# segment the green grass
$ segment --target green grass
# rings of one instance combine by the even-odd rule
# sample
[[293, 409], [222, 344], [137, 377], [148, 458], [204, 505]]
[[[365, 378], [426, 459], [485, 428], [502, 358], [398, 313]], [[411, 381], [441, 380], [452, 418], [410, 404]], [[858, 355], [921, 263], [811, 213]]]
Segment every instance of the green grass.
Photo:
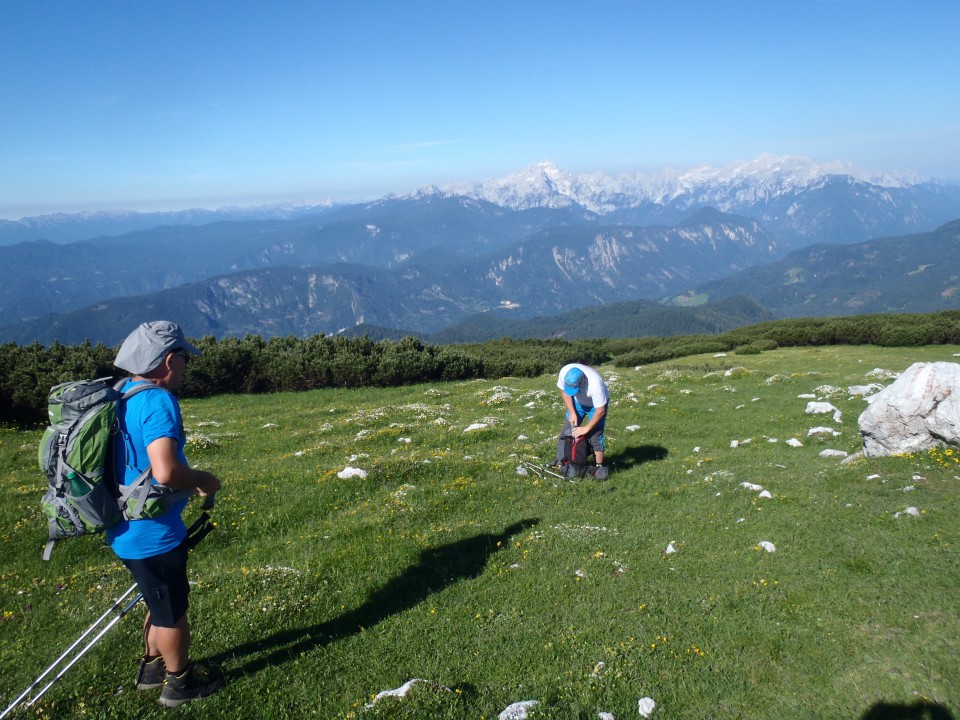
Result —
[[[191, 556], [194, 656], [221, 661], [231, 682], [220, 694], [177, 710], [180, 717], [347, 718], [494, 718], [512, 702], [537, 699], [541, 718], [638, 717], [637, 700], [648, 695], [658, 703], [653, 718], [877, 718], [881, 703], [907, 708], [916, 717], [960, 716], [960, 455], [946, 451], [844, 464], [818, 454], [827, 447], [852, 453], [860, 447], [857, 419], [866, 402], [845, 393], [848, 386], [866, 384], [874, 367], [900, 372], [915, 361], [954, 360], [955, 346], [902, 349], [863, 347], [782, 349], [757, 355], [699, 356], [631, 370], [604, 369], [613, 399], [607, 435], [612, 474], [607, 483], [554, 481], [517, 473], [518, 457], [552, 460], [563, 415], [553, 376], [382, 389], [328, 390], [267, 396], [229, 396], [183, 402], [193, 464], [216, 471], [225, 483], [214, 512], [217, 528]], [[39, 560], [46, 534], [38, 503], [44, 484], [35, 467], [37, 430], [0, 429], [0, 548], [0, 706], [5, 707], [132, 582], [99, 537], [58, 543], [49, 564]], [[138, 608], [116, 627], [25, 715], [62, 718], [166, 717], [156, 693], [132, 690], [143, 610]], [[842, 422], [805, 414], [807, 392], [828, 400], [843, 412]], [[415, 678], [428, 680], [402, 700], [385, 699], [366, 709], [373, 696]], [[806, 436], [812, 426], [834, 426], [842, 434], [825, 440]], [[338, 477], [347, 466], [366, 470], [367, 477]], [[740, 484], [759, 484], [773, 495], [767, 500]], [[894, 518], [911, 505], [922, 515]]]

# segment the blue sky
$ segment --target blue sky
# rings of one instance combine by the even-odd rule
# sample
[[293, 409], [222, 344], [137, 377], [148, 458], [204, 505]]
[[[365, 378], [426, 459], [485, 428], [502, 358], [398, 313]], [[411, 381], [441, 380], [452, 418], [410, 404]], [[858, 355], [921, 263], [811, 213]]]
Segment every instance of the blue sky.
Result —
[[544, 159], [568, 171], [643, 172], [751, 159], [763, 153], [847, 161], [867, 171], [909, 171], [944, 179], [960, 179], [960, 3], [955, 0], [586, 0], [451, 2], [274, 2], [13, 0], [0, 4], [0, 215], [11, 219], [44, 213], [121, 208], [143, 210], [332, 199], [354, 200], [410, 191], [420, 186], [498, 177]]

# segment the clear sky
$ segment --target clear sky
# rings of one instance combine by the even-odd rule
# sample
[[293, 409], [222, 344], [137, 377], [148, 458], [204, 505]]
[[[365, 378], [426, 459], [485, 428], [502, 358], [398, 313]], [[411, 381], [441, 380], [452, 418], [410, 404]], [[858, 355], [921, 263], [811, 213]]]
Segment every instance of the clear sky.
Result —
[[642, 172], [753, 159], [762, 153], [846, 161], [870, 172], [912, 171], [942, 179], [960, 179], [960, 2], [953, 0], [563, 0], [406, 1], [172, 0], [0, 0], [0, 217], [11, 219], [45, 213], [119, 208], [145, 210], [311, 200], [358, 200], [411, 191], [423, 185], [495, 178], [545, 159], [568, 171]]

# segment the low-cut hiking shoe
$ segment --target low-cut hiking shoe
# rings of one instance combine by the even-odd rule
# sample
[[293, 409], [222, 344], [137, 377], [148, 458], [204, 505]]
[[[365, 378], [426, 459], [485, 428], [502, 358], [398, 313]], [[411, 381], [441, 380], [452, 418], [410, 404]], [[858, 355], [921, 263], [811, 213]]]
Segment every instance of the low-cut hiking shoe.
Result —
[[137, 690], [147, 690], [159, 688], [163, 685], [166, 674], [166, 670], [162, 656], [157, 656], [152, 659], [148, 659], [147, 656], [141, 656], [140, 662], [135, 681], [135, 686]]
[[599, 465], [594, 468], [593, 474], [593, 478], [597, 480], [604, 480], [608, 479], [609, 475], [609, 468], [603, 465]]
[[218, 666], [212, 664], [208, 667], [199, 663], [191, 663], [179, 676], [168, 672], [165, 677], [159, 701], [163, 705], [167, 707], [177, 707], [189, 701], [210, 696], [223, 686], [225, 679], [223, 672]]

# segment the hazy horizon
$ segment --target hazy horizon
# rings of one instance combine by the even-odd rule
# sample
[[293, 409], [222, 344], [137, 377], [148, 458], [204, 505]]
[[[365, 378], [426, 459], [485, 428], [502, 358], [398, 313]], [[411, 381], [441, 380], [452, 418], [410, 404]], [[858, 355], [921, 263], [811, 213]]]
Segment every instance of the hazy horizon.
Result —
[[113, 210], [151, 211], [314, 201], [363, 201], [437, 185], [498, 178], [547, 158], [568, 172], [649, 172], [668, 167], [722, 166], [766, 153], [848, 163], [871, 173], [908, 173], [956, 183], [960, 176], [960, 51], [952, 36], [960, 21], [960, 3], [937, 0], [913, 5], [890, 0], [842, 0], [646, 3], [630, 0], [597, 0], [593, 4], [501, 1], [470, 5], [418, 0], [393, 7], [361, 2], [337, 7], [239, 0], [228, 7], [174, 0], [157, 6], [106, 0], [91, 6], [41, 0], [0, 6], [0, 98], [0, 217], [12, 219], [62, 212]]

